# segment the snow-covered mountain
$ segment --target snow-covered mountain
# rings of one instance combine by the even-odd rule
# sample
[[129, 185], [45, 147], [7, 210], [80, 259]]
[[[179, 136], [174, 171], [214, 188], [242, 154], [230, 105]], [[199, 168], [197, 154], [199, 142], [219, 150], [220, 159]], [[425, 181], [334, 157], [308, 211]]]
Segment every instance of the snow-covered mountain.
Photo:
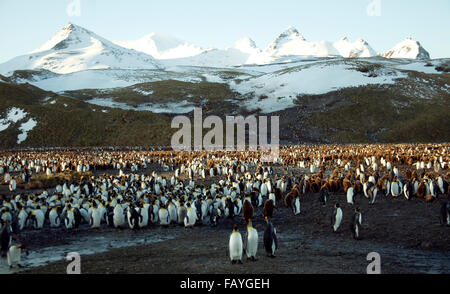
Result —
[[347, 36], [332, 44], [339, 53], [342, 56], [346, 58], [355, 58], [359, 57], [364, 58], [370, 57], [377, 56], [377, 54], [367, 42], [363, 39], [359, 39], [353, 43], [349, 41]]
[[284, 56], [295, 55], [310, 56], [321, 57], [338, 56], [339, 52], [334, 48], [332, 44], [326, 41], [310, 42], [305, 39], [298, 31], [297, 29], [291, 26], [280, 35], [266, 50], [270, 55], [275, 56]]
[[[153, 33], [135, 41], [113, 43], [82, 27], [69, 23], [42, 46], [26, 55], [20, 56], [0, 65], [0, 73], [9, 76], [16, 70], [26, 70], [43, 69], [58, 74], [74, 73], [87, 70], [109, 69], [130, 70], [138, 69], [155, 70], [166, 70], [162, 73], [168, 75], [166, 67], [182, 66], [228, 68], [244, 65], [264, 65], [276, 63], [285, 63], [324, 58], [365, 58], [378, 56], [367, 42], [362, 39], [352, 42], [345, 38], [333, 43], [326, 41], [307, 41], [295, 27], [289, 27], [284, 31], [264, 50], [259, 49], [251, 38], [243, 38], [227, 49], [203, 49], [193, 44], [165, 35]], [[416, 41], [407, 38], [382, 56], [387, 58], [418, 59], [429, 59], [429, 53]]]
[[88, 30], [76, 25], [69, 23], [61, 30], [55, 34], [52, 38], [39, 48], [25, 55], [17, 57], [7, 62], [0, 65], [0, 73], [6, 74], [18, 69], [45, 69], [56, 73], [65, 74], [90, 69], [105, 69], [110, 68], [133, 69], [158, 69], [163, 67], [150, 55], [121, 47], [103, 38]]
[[237, 41], [233, 46], [225, 49], [212, 49], [206, 50], [200, 54], [192, 57], [175, 59], [169, 60], [165, 60], [164, 64], [169, 65], [197, 66], [210, 67], [228, 67], [248, 64], [251, 57], [259, 55], [261, 51], [252, 39], [247, 37]]
[[383, 57], [388, 58], [395, 58], [416, 59], [430, 59], [429, 53], [423, 48], [419, 42], [414, 40], [410, 38], [406, 38], [406, 39], [399, 43], [390, 50], [383, 55]]
[[167, 59], [182, 58], [194, 56], [200, 54], [205, 51], [205, 50], [200, 47], [182, 40], [165, 35], [157, 33], [152, 33], [134, 41], [115, 41], [116, 44], [126, 48], [133, 49], [137, 51], [143, 52], [152, 56], [157, 59]]

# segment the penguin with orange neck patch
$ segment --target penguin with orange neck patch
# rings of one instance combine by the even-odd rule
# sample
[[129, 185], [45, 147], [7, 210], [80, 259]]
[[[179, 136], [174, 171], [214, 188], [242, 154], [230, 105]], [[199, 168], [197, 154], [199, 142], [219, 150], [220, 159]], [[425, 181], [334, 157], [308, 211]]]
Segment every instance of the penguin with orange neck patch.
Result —
[[235, 224], [233, 227], [233, 231], [231, 235], [230, 234], [229, 245], [229, 254], [231, 261], [232, 265], [237, 263], [242, 264], [243, 246], [242, 236], [241, 235], [238, 230], [238, 226]]
[[252, 261], [256, 261], [256, 256], [258, 245], [258, 235], [257, 231], [252, 225], [251, 219], [248, 220], [247, 229], [247, 233], [245, 237], [244, 251], [247, 255], [247, 259]]
[[17, 246], [15, 245], [9, 247], [7, 255], [7, 261], [10, 268], [11, 270], [15, 264], [16, 265], [20, 268], [24, 267], [20, 264], [21, 260], [21, 255], [23, 250], [28, 256], [29, 252], [28, 251], [23, 244], [18, 244]]
[[350, 229], [351, 229], [353, 236], [355, 240], [359, 240], [360, 238], [360, 234], [362, 222], [362, 215], [361, 211], [359, 207], [358, 207], [356, 208], [355, 209], [355, 213], [354, 213]]
[[264, 246], [266, 253], [267, 257], [274, 258], [275, 256], [275, 252], [278, 248], [278, 242], [277, 237], [276, 230], [271, 221], [269, 217], [265, 216], [266, 226], [264, 233]]

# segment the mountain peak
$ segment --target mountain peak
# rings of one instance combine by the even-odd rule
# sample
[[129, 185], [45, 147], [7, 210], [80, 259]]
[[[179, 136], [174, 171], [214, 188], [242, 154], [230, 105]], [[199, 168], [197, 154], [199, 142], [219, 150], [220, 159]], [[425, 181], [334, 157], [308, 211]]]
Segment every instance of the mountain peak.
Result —
[[205, 50], [200, 47], [182, 40], [161, 33], [153, 32], [137, 40], [127, 41], [116, 41], [115, 43], [120, 46], [131, 49], [148, 54], [158, 59], [171, 59], [189, 57], [197, 55], [205, 51]]
[[233, 47], [237, 49], [241, 48], [239, 47], [244, 47], [257, 48], [256, 44], [251, 38], [247, 37], [246, 37], [239, 40], [235, 43]]
[[284, 44], [292, 42], [302, 42], [307, 40], [299, 33], [299, 32], [295, 27], [291, 26], [289, 26], [286, 30], [281, 33], [278, 37], [268, 48], [269, 51], [274, 51], [282, 47], [283, 47]]
[[277, 38], [282, 39], [280, 38], [298, 39], [305, 40], [305, 39], [299, 32], [295, 27], [291, 26], [290, 26]]
[[407, 37], [382, 56], [388, 58], [394, 58], [417, 59], [430, 59], [430, 55], [422, 46], [418, 41], [414, 40], [410, 37]]
[[78, 45], [82, 45], [87, 41], [93, 36], [102, 41], [104, 40], [88, 30], [69, 22], [60, 30], [48, 41], [44, 45], [29, 53], [35, 53], [50, 50], [59, 50], [67, 48], [70, 46]]
[[232, 48], [233, 48], [242, 52], [250, 54], [256, 53], [260, 52], [260, 49], [257, 48], [256, 43], [250, 38], [248, 36], [237, 41]]

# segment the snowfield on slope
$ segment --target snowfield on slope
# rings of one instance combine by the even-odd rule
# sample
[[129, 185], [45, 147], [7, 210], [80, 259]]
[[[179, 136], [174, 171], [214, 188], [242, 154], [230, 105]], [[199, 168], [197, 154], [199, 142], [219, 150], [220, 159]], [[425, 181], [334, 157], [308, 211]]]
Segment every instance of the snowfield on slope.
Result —
[[[131, 106], [125, 103], [113, 101], [113, 99], [109, 98], [94, 98], [85, 101], [85, 102], [99, 106], [111, 108], [116, 108], [125, 110], [146, 111], [150, 111], [154, 113], [187, 113], [193, 111], [195, 107], [192, 103], [185, 100], [178, 102], [172, 102], [163, 104], [159, 103], [150, 104], [148, 103], [139, 105], [138, 107]], [[107, 110], [101, 110], [106, 114]]]
[[59, 92], [86, 89], [106, 89], [122, 87], [126, 87], [141, 83], [167, 80], [171, 80], [169, 79], [191, 82], [201, 82], [201, 77], [181, 72], [173, 72], [154, 70], [104, 69], [106, 70], [89, 70], [77, 72], [31, 82], [29, 83], [47, 91]]
[[21, 125], [19, 128], [20, 131], [22, 131], [22, 133], [18, 135], [17, 142], [17, 144], [20, 144], [25, 141], [28, 135], [28, 132], [32, 130], [37, 124], [37, 121], [32, 118], [31, 118], [26, 122], [21, 124]]
[[355, 69], [356, 63], [335, 63], [326, 62], [322, 63], [283, 70], [244, 80], [239, 83], [233, 82], [230, 85], [231, 89], [249, 97], [244, 103], [244, 107], [251, 111], [259, 108], [264, 113], [269, 113], [289, 108], [294, 106], [294, 101], [298, 95], [305, 94], [322, 94], [342, 88], [359, 86], [371, 84], [390, 84], [395, 83], [395, 79], [407, 77], [407, 75], [398, 71], [382, 70], [377, 71], [377, 77], [369, 77], [367, 73], [360, 72]]
[[9, 127], [11, 123], [16, 123], [21, 120], [25, 118], [27, 114], [23, 109], [12, 107], [13, 108], [9, 109], [6, 115], [6, 118], [2, 119], [0, 119], [0, 131], [4, 131], [5, 130]]

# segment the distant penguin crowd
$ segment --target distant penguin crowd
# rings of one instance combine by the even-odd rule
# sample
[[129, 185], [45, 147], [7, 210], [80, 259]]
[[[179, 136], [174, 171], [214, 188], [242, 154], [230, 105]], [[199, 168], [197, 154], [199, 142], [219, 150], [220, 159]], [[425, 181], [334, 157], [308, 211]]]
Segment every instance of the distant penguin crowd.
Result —
[[[280, 149], [279, 157], [272, 163], [263, 163], [260, 151], [228, 152], [121, 151], [98, 150], [80, 151], [25, 151], [0, 154], [0, 179], [5, 191], [0, 197], [0, 208], [1, 250], [4, 257], [11, 256], [11, 265], [20, 264], [15, 256], [22, 252], [28, 252], [28, 244], [21, 244], [20, 233], [25, 230], [39, 230], [43, 228], [76, 230], [82, 226], [96, 231], [106, 227], [121, 229], [139, 230], [153, 226], [180, 226], [193, 230], [198, 224], [216, 227], [225, 219], [244, 218], [246, 226], [245, 235], [241, 235], [239, 225], [233, 226], [229, 241], [229, 256], [232, 263], [242, 263], [243, 256], [252, 261], [256, 261], [258, 245], [262, 240], [267, 257], [275, 257], [279, 247], [274, 210], [285, 208], [291, 211], [293, 217], [303, 217], [302, 202], [306, 197], [315, 197], [322, 207], [331, 206], [330, 219], [330, 232], [340, 232], [344, 219], [351, 219], [350, 231], [354, 239], [361, 240], [364, 230], [363, 213], [357, 203], [367, 201], [372, 207], [380, 197], [403, 198], [406, 202], [415, 197], [427, 202], [440, 201], [441, 205], [439, 218], [442, 225], [450, 226], [450, 191], [448, 186], [450, 162], [449, 144], [398, 145], [331, 145], [287, 146]], [[79, 179], [64, 180], [49, 188], [26, 189], [26, 185], [42, 177], [51, 178], [58, 174], [79, 174]], [[255, 209], [262, 210], [265, 227], [263, 239], [259, 241], [257, 229], [253, 225]], [[353, 206], [353, 215], [344, 215], [342, 205]]]

